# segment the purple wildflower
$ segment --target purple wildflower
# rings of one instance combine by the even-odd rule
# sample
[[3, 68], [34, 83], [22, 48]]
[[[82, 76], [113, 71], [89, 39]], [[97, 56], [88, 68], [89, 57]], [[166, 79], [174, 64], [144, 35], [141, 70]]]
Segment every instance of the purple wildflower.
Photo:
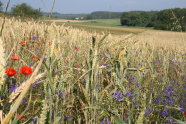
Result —
[[36, 80], [33, 85], [34, 89], [35, 88], [38, 86]]
[[155, 98], [154, 102], [156, 103], [160, 103], [161, 101], [161, 99], [159, 98]]
[[27, 100], [28, 101], [26, 97], [24, 97], [21, 103], [23, 104], [27, 104]]
[[107, 63], [104, 65], [107, 67], [109, 67], [109, 64]]
[[56, 95], [60, 95], [60, 91], [58, 89], [56, 92]]
[[111, 122], [109, 120], [103, 119], [100, 124], [111, 124]]
[[144, 117], [148, 116], [152, 111], [152, 108], [148, 107], [147, 107], [145, 112]]
[[119, 101], [122, 101], [123, 100], [121, 91], [117, 91], [111, 95]]
[[99, 83], [97, 86], [97, 89], [101, 89], [101, 85]]
[[37, 117], [33, 117], [32, 120], [34, 124], [37, 123]]
[[43, 58], [45, 59], [42, 61], [46, 62], [47, 58]]
[[74, 119], [73, 118], [71, 115], [69, 118], [70, 121]]
[[168, 96], [166, 99], [166, 101], [167, 101], [169, 106], [173, 105], [174, 101], [174, 99]]
[[105, 124], [105, 120], [102, 120], [100, 124]]
[[73, 117], [71, 116], [65, 116], [65, 120], [69, 120], [69, 121], [73, 120]]
[[11, 92], [16, 90], [17, 86], [18, 85], [13, 85], [12, 87], [8, 88], [8, 91]]
[[32, 40], [36, 40], [38, 38], [36, 36], [32, 36]]
[[161, 62], [161, 60], [154, 60], [154, 63], [160, 64]]
[[172, 124], [176, 122], [171, 118], [169, 118], [167, 119], [165, 124]]
[[141, 88], [141, 86], [139, 82], [137, 82], [136, 85], [140, 90]]
[[128, 97], [130, 97], [132, 100], [134, 97], [134, 96], [130, 91], [126, 91], [128, 92], [123, 96]]
[[128, 79], [130, 83], [134, 84], [135, 82], [135, 77], [130, 78]]
[[107, 124], [111, 124], [111, 123], [108, 119]]
[[33, 66], [33, 63], [29, 63], [28, 66], [31, 66], [29, 67]]
[[174, 94], [172, 93], [174, 89], [173, 88], [172, 86], [168, 86], [170, 87], [166, 87], [164, 90], [164, 94], [170, 96], [172, 96]]
[[161, 114], [162, 117], [168, 117], [169, 115], [169, 113], [167, 112], [169, 112], [167, 108], [166, 110], [164, 110]]
[[104, 59], [107, 59], [109, 57], [105, 56], [104, 55]]
[[185, 105], [186, 107], [186, 99], [184, 99], [183, 101], [182, 99], [180, 106], [180, 110], [181, 112], [185, 112], [186, 111], [185, 107], [186, 109]]
[[65, 116], [65, 120], [68, 120], [69, 117], [67, 116]]
[[61, 97], [65, 97], [66, 95], [66, 93], [65, 92], [61, 92], [60, 95]]

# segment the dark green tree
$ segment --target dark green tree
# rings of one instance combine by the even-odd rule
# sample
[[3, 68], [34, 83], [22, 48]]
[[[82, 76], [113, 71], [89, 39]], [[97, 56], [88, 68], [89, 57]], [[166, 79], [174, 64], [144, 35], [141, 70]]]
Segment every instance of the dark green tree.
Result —
[[157, 15], [157, 19], [154, 27], [156, 29], [166, 30], [179, 31], [186, 31], [186, 9], [176, 8], [174, 9], [168, 9], [160, 11]]
[[154, 17], [155, 19], [155, 14], [158, 12], [152, 11], [148, 12], [140, 11], [134, 11], [130, 12], [124, 12], [122, 16], [121, 17], [121, 23], [122, 25], [131, 26], [136, 26], [149, 27], [153, 27], [154, 24], [152, 20], [153, 20]]
[[3, 4], [0, 0], [0, 12], [4, 11], [3, 10]]
[[36, 9], [34, 9], [30, 6], [25, 3], [21, 3], [23, 4], [16, 5], [16, 6], [12, 8], [11, 12], [13, 16], [19, 16], [23, 18], [34, 18], [34, 19], [38, 18], [42, 16], [42, 12], [41, 14], [40, 10]]

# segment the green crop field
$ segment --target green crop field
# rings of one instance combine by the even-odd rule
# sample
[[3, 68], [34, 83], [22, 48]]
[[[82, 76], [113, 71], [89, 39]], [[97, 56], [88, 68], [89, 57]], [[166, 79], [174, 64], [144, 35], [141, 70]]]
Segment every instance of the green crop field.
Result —
[[95, 26], [100, 26], [115, 27], [122, 27], [120, 23], [120, 19], [96, 19], [94, 20], [87, 20], [80, 22], [71, 22], [69, 23], [76, 24], [88, 25]]

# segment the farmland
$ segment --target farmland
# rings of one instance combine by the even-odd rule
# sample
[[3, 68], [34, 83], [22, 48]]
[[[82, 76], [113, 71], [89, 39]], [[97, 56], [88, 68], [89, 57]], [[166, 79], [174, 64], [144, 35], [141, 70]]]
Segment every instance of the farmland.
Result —
[[147, 30], [151, 28], [134, 27], [129, 27], [121, 26], [120, 21], [120, 19], [104, 19], [88, 20], [69, 20], [61, 19], [63, 20], [57, 19], [59, 20], [46, 20], [43, 22], [49, 23], [54, 22], [58, 25], [65, 24], [67, 26], [72, 26], [73, 28], [82, 29], [89, 32], [94, 33], [94, 32], [99, 33], [105, 32], [117, 35], [127, 34], [132, 33], [137, 34]]
[[[185, 123], [186, 94], [186, 33], [182, 32], [177, 32], [153, 30], [148, 28], [124, 27], [119, 26], [119, 21], [115, 19], [110, 20], [78, 21], [70, 22], [65, 20], [65, 23], [60, 20], [44, 22], [27, 21], [22, 22], [13, 18], [7, 19], [4, 27], [3, 34], [0, 40], [0, 56], [1, 60], [0, 71], [1, 76], [0, 80], [1, 108], [2, 123], [5, 124], [10, 122], [15, 123], [36, 123], [43, 124], [47, 123], [58, 124], [100, 124], [109, 123], [116, 124], [142, 124]], [[4, 23], [1, 19], [0, 24]]]

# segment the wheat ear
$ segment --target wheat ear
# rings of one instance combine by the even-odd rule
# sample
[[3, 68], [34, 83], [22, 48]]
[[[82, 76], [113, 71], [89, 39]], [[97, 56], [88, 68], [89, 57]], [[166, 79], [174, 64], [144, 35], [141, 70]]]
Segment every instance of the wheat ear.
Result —
[[[26, 86], [26, 82], [24, 82], [17, 88], [16, 89], [14, 92], [13, 91], [9, 97], [9, 103], [10, 103], [23, 91], [25, 86]], [[37, 80], [42, 77], [44, 77], [42, 76], [46, 73], [42, 73], [38, 75], [35, 80]]]
[[43, 100], [42, 103], [43, 103], [42, 112], [41, 112], [39, 120], [39, 124], [45, 124], [45, 121], [47, 117], [46, 118], [48, 109], [49, 108], [46, 102], [46, 100]]

